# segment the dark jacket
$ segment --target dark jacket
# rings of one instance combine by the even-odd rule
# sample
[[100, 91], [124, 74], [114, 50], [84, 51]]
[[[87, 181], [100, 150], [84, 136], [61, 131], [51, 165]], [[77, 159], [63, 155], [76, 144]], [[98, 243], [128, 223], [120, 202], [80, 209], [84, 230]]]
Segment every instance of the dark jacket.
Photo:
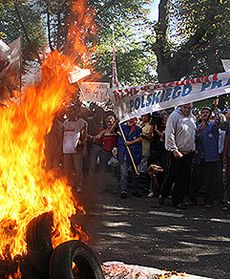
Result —
[[[131, 127], [126, 124], [122, 124], [121, 127], [125, 136], [126, 140], [129, 141], [135, 140], [136, 138], [140, 137], [141, 133], [141, 129], [140, 127], [135, 125]], [[124, 156], [125, 154], [127, 158], [130, 165], [131, 165], [131, 160], [124, 142], [124, 140], [119, 131], [118, 146], [118, 159], [121, 164], [124, 160]], [[135, 163], [138, 164], [141, 162], [142, 156], [142, 144], [140, 141], [139, 143], [133, 144], [129, 146], [131, 152]]]
[[201, 129], [201, 125], [198, 126], [198, 128], [196, 138], [196, 149], [199, 153], [195, 154], [194, 161], [199, 164], [202, 158], [203, 158], [205, 162], [211, 162], [218, 161], [219, 159], [219, 151], [218, 147], [219, 139], [219, 134], [218, 125], [214, 122], [208, 122], [206, 128], [202, 130]]

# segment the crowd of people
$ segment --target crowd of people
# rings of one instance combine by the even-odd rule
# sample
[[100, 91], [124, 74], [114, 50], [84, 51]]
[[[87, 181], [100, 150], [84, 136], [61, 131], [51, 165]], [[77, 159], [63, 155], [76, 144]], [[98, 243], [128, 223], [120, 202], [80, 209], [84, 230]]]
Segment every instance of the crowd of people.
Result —
[[109, 185], [114, 193], [119, 193], [121, 199], [125, 199], [131, 195], [140, 198], [144, 195], [150, 198], [155, 197], [159, 199], [159, 203], [163, 204], [165, 200], [171, 197], [173, 207], [183, 209], [190, 205], [204, 204], [205, 208], [212, 208], [217, 201], [225, 211], [230, 210], [230, 110], [220, 111], [215, 104], [212, 108], [206, 107], [196, 111], [191, 102], [180, 106], [173, 110], [157, 112], [130, 119], [125, 123], [119, 124], [113, 111], [106, 111], [95, 105], [88, 108], [71, 106], [65, 111], [60, 113], [55, 117], [51, 131], [46, 135], [46, 169], [54, 171], [59, 175], [65, 175], [73, 190], [74, 196], [83, 191], [87, 178], [96, 176], [100, 174], [103, 178], [105, 184]]

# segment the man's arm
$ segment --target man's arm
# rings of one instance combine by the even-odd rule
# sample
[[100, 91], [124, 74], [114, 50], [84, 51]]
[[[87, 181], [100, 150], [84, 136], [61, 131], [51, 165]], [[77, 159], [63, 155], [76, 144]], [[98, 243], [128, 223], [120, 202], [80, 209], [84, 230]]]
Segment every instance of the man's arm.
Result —
[[127, 146], [138, 143], [142, 141], [142, 138], [141, 137], [137, 137], [137, 138], [131, 141], [126, 141], [125, 144]]
[[173, 153], [176, 158], [180, 158], [184, 155], [178, 150], [178, 148], [176, 144], [176, 138], [175, 140], [176, 134], [176, 128], [177, 120], [174, 115], [171, 115], [168, 119], [166, 126], [165, 135], [165, 146], [166, 150], [173, 152]]

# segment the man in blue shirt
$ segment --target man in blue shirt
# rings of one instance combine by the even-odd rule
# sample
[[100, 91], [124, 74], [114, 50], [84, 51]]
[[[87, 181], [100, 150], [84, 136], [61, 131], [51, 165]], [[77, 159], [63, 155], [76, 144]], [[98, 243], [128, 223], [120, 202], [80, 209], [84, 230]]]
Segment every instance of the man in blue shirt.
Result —
[[[134, 168], [133, 163], [134, 162], [136, 166], [140, 163], [142, 158], [141, 129], [136, 123], [135, 119], [130, 119], [126, 124], [122, 124], [121, 126], [125, 139], [121, 136], [123, 135], [119, 133], [118, 144], [118, 158], [120, 165], [120, 187], [121, 193], [120, 197], [123, 199], [127, 199], [127, 183], [128, 171], [131, 166], [132, 173], [132, 183], [133, 191], [132, 195], [137, 197], [141, 197], [141, 195], [138, 191], [138, 174], [136, 174]], [[133, 158], [133, 162], [132, 162], [128, 151], [128, 147]]]
[[202, 182], [204, 182], [205, 188], [205, 207], [208, 208], [212, 207], [214, 201], [218, 194], [218, 188], [217, 190], [218, 180], [218, 162], [220, 158], [218, 145], [219, 141], [219, 120], [217, 114], [214, 122], [208, 120], [211, 113], [211, 109], [207, 107], [203, 107], [201, 111], [201, 124], [198, 125], [196, 139], [196, 153], [194, 159], [194, 163], [192, 177], [190, 193], [191, 200], [196, 204], [196, 197]]

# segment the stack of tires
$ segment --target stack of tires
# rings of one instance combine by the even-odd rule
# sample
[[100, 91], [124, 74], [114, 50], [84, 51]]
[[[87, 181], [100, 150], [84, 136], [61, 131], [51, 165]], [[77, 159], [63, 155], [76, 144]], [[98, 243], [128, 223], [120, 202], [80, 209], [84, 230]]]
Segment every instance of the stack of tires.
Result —
[[21, 263], [20, 269], [22, 275], [22, 279], [104, 279], [103, 271], [96, 257], [90, 248], [82, 242], [75, 240], [71, 240], [60, 245], [53, 250], [51, 239], [51, 233], [53, 222], [52, 213], [44, 213], [31, 221], [28, 226], [26, 238], [28, 255]]

